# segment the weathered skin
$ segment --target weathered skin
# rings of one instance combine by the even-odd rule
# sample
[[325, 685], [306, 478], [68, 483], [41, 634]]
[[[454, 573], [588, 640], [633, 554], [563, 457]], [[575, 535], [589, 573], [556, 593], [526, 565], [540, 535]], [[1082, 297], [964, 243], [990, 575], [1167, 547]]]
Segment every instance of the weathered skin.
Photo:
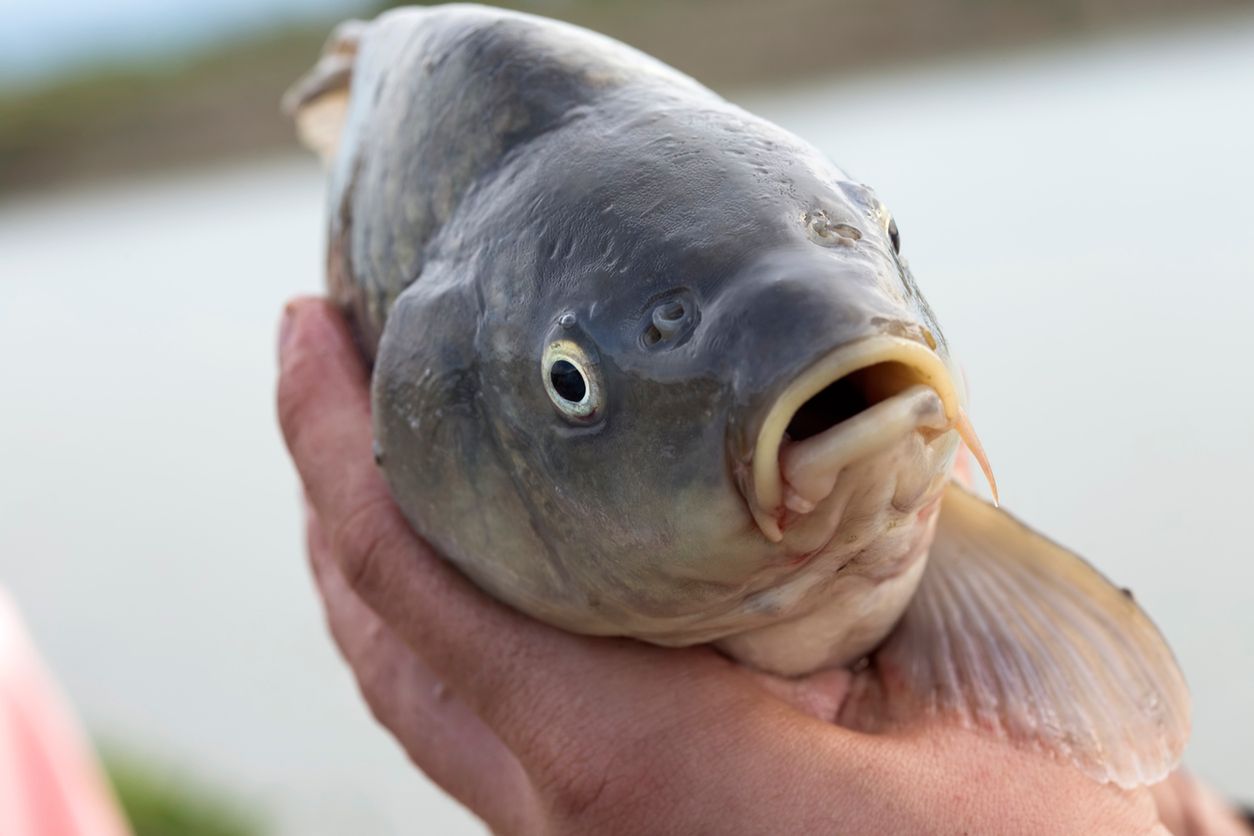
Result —
[[[332, 175], [331, 286], [352, 314], [365, 351], [374, 358], [374, 411], [381, 462], [399, 503], [419, 531], [491, 594], [546, 621], [579, 632], [633, 636], [668, 645], [722, 640], [732, 652], [764, 667], [791, 672], [852, 660], [879, 642], [901, 612], [921, 572], [938, 496], [957, 448], [956, 433], [909, 434], [851, 467], [813, 513], [785, 522], [782, 542], [771, 542], [755, 522], [748, 470], [764, 415], [799, 374], [836, 349], [872, 335], [904, 336], [949, 357], [943, 336], [889, 237], [890, 214], [875, 196], [794, 136], [727, 103], [685, 76], [607, 39], [547, 21], [470, 7], [395, 12], [359, 30], [348, 122]], [[605, 403], [591, 423], [567, 421], [546, 395], [541, 364], [546, 344], [571, 339], [595, 360]], [[826, 614], [800, 631], [813, 647], [801, 653], [788, 629], [763, 645], [745, 632], [806, 615], [821, 606]], [[655, 309], [677, 298], [684, 303], [683, 323], [655, 346], [644, 343]], [[856, 242], [831, 230], [839, 223], [858, 230]]]

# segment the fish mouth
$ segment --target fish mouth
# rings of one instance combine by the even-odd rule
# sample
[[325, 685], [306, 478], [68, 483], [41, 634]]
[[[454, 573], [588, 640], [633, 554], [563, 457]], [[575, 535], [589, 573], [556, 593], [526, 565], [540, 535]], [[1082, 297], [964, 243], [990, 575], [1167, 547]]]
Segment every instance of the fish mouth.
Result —
[[941, 357], [921, 343], [900, 337], [884, 335], [865, 338], [836, 349], [807, 369], [779, 396], [767, 414], [757, 438], [752, 461], [752, 512], [765, 537], [775, 542], [782, 540], [781, 520], [785, 513], [805, 515], [831, 494], [842, 468], [881, 450], [918, 431], [928, 443], [949, 430], [957, 430], [977, 458], [992, 484], [991, 472], [969, 421], [953, 378]]

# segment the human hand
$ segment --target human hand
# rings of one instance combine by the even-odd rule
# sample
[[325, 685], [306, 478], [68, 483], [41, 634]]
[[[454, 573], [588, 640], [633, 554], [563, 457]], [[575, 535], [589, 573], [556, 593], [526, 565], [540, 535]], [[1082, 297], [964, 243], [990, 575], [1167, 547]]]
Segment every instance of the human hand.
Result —
[[307, 493], [309, 554], [334, 636], [372, 711], [428, 776], [501, 833], [1019, 832], [1164, 832], [1151, 794], [1099, 785], [1066, 764], [963, 729], [937, 725], [925, 733], [864, 735], [833, 724], [852, 674], [837, 670], [794, 681], [771, 677], [740, 667], [709, 648], [663, 649], [628, 640], [581, 637], [546, 626], [487, 598], [412, 533], [372, 461], [368, 377], [341, 318], [325, 301], [303, 299], [289, 305], [282, 328], [278, 401], [283, 432]]

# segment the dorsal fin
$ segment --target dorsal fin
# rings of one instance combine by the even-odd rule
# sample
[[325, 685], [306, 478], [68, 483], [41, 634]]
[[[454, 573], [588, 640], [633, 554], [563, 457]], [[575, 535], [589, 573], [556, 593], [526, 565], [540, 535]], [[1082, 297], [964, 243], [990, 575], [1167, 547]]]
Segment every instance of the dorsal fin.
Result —
[[283, 112], [294, 119], [300, 140], [328, 165], [337, 152], [346, 117], [353, 69], [361, 36], [368, 23], [358, 20], [348, 20], [336, 27], [325, 44], [322, 55], [317, 64], [288, 90], [282, 100]]

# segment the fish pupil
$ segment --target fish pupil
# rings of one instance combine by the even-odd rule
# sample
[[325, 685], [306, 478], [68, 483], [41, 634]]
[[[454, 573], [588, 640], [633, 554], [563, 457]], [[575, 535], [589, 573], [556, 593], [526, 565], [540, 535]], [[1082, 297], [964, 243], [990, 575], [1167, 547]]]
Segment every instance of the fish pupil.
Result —
[[580, 403], [584, 398], [587, 391], [587, 386], [582, 374], [573, 364], [566, 360], [559, 360], [552, 365], [550, 372], [550, 378], [554, 391], [563, 399], [572, 403]]

